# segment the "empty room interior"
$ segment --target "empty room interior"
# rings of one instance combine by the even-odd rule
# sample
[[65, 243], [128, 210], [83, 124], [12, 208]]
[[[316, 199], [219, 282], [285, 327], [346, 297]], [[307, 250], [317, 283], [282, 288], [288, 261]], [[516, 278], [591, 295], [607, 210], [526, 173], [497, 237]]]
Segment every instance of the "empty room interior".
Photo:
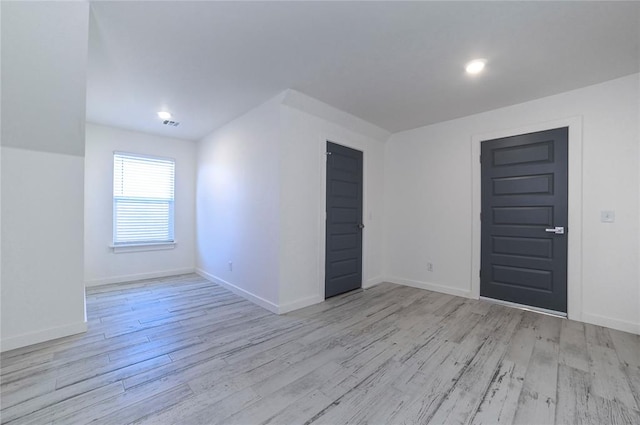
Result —
[[97, 1], [1, 1], [0, 294], [1, 424], [640, 424], [640, 1], [515, 2]]

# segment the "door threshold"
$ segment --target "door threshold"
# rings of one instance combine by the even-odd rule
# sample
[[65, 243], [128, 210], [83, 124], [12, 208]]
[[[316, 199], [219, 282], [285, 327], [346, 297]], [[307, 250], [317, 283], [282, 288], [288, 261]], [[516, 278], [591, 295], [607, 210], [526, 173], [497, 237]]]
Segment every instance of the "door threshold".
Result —
[[561, 318], [568, 318], [567, 313], [551, 310], [533, 306], [524, 305], [512, 302], [480, 296], [479, 299], [485, 301], [510, 307], [519, 309], [538, 313]]

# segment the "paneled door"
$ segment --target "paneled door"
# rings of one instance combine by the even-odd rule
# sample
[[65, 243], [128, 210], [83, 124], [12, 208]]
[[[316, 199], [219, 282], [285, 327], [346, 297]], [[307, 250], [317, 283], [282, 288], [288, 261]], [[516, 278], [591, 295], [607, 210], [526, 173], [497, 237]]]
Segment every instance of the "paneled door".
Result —
[[481, 296], [566, 313], [567, 309], [568, 155], [568, 127], [549, 130], [481, 142], [481, 183], [482, 197], [481, 236]]
[[362, 235], [364, 227], [362, 220], [363, 202], [363, 153], [331, 142], [327, 142], [326, 203], [326, 244], [325, 267], [325, 297], [327, 298], [362, 287]]

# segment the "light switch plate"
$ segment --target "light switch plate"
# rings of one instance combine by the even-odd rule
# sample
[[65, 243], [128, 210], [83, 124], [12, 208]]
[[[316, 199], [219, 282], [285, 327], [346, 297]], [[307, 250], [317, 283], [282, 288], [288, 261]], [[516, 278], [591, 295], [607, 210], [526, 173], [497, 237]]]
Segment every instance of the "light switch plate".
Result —
[[601, 222], [606, 223], [613, 223], [615, 220], [615, 212], [613, 211], [601, 211]]

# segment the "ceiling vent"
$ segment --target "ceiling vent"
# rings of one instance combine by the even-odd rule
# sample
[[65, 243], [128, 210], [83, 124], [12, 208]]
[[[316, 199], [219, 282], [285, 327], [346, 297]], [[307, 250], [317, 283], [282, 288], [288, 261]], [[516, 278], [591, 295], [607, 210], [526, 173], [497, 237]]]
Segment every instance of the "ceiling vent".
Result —
[[176, 121], [168, 120], [164, 120], [163, 123], [165, 125], [176, 127], [180, 125], [180, 123]]

